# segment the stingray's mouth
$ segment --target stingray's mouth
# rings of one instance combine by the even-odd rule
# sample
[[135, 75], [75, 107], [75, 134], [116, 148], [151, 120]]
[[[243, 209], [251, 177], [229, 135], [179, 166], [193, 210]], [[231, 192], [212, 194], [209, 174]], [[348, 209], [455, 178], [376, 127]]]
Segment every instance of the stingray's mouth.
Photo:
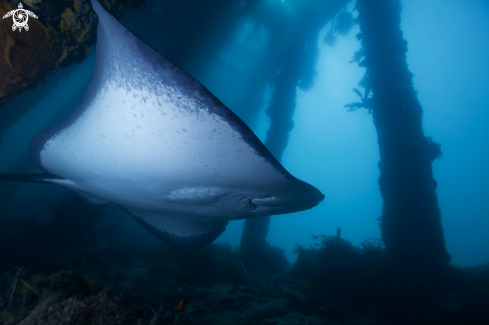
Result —
[[242, 210], [246, 212], [254, 213], [258, 212], [258, 209], [256, 205], [254, 204], [253, 203], [253, 199], [249, 198], [244, 198], [240, 200], [239, 199], [238, 203], [240, 210]]
[[259, 208], [264, 207], [280, 207], [280, 201], [275, 198], [276, 197], [271, 196], [270, 197], [258, 198], [244, 198], [239, 201], [239, 205], [240, 209], [245, 211], [248, 212], [254, 213], [259, 212]]
[[258, 198], [244, 198], [238, 201], [238, 203], [240, 210], [250, 213], [280, 214], [284, 214], [297, 212], [307, 210], [314, 207], [320, 203], [325, 197], [321, 192], [317, 191], [314, 196], [306, 199], [297, 197], [297, 198], [286, 200], [277, 198], [273, 196]]

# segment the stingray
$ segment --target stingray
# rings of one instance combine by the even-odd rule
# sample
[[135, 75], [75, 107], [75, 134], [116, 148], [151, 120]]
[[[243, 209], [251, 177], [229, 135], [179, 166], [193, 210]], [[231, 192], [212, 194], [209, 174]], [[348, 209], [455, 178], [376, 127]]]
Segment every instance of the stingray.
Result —
[[114, 203], [124, 209], [144, 228], [167, 244], [182, 249], [198, 249], [214, 241], [224, 230], [230, 220], [291, 213], [312, 208], [324, 199], [324, 195], [314, 187], [292, 176], [271, 154], [246, 124], [195, 79], [169, 61], [125, 28], [96, 1], [91, 2], [99, 18], [95, 70], [80, 106], [64, 121], [37, 134], [31, 142], [31, 156], [36, 165], [47, 173], [39, 174], [0, 174], [0, 180], [6, 180], [58, 184], [79, 194], [92, 204]]

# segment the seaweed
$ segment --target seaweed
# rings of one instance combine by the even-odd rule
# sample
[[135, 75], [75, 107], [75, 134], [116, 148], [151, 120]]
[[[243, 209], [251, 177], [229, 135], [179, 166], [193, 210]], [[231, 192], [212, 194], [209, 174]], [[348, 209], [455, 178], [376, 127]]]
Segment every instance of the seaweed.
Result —
[[462, 268], [452, 265], [443, 272], [430, 272], [415, 270], [400, 263], [389, 255], [382, 241], [378, 239], [366, 239], [358, 246], [353, 245], [348, 241], [338, 236], [312, 236], [316, 243], [310, 247], [296, 246], [297, 260], [290, 272], [297, 281], [297, 285], [307, 296], [309, 308], [327, 307], [324, 317], [339, 320], [356, 314], [375, 318], [375, 323], [380, 322], [391, 324], [432, 324], [436, 323], [451, 324], [465, 324], [469, 320], [476, 324], [489, 320], [489, 314], [483, 306], [489, 302], [489, 271], [475, 268]]

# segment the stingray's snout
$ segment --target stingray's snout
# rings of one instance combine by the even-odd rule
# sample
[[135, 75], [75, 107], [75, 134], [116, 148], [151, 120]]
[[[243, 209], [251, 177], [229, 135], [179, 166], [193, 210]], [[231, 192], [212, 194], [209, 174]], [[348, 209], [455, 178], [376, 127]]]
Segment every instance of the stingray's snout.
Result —
[[324, 200], [325, 196], [325, 195], [316, 188], [310, 185], [309, 184], [310, 188], [306, 191], [306, 195], [303, 196], [304, 204], [304, 205], [308, 205], [310, 206], [305, 209], [308, 209], [314, 207]]
[[293, 190], [289, 190], [275, 196], [260, 198], [255, 198], [251, 200], [253, 206], [257, 207], [259, 212], [272, 215], [277, 214], [284, 214], [297, 212], [307, 210], [317, 206], [320, 202], [324, 200], [325, 196], [324, 194], [314, 187], [306, 183], [301, 182], [300, 186], [295, 187]]
[[325, 195], [318, 190], [317, 191], [317, 197], [318, 203], [322, 202], [324, 200], [325, 196]]
[[325, 195], [316, 188], [310, 184], [304, 183], [301, 187], [297, 189], [296, 194], [291, 203], [299, 210], [296, 211], [306, 210], [310, 209], [318, 205], [322, 201], [325, 199]]
[[318, 190], [317, 191], [316, 195], [316, 199], [318, 203], [318, 204], [322, 202], [326, 196]]

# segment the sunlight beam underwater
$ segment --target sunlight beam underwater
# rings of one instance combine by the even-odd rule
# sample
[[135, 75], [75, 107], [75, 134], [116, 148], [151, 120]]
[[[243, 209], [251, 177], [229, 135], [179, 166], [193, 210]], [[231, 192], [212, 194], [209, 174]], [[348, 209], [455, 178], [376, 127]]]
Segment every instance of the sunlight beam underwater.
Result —
[[99, 18], [95, 70], [82, 102], [72, 115], [61, 123], [37, 134], [32, 141], [31, 154], [33, 161], [47, 174], [0, 174], [0, 180], [8, 180], [59, 184], [81, 195], [93, 204], [115, 203], [126, 211], [149, 232], [171, 246], [181, 249], [199, 249], [212, 242], [224, 231], [228, 221], [266, 215], [276, 215], [311, 209], [324, 199], [324, 195], [314, 187], [294, 177], [277, 161], [248, 127], [201, 84], [162, 56], [125, 28], [96, 1], [91, 2]]

